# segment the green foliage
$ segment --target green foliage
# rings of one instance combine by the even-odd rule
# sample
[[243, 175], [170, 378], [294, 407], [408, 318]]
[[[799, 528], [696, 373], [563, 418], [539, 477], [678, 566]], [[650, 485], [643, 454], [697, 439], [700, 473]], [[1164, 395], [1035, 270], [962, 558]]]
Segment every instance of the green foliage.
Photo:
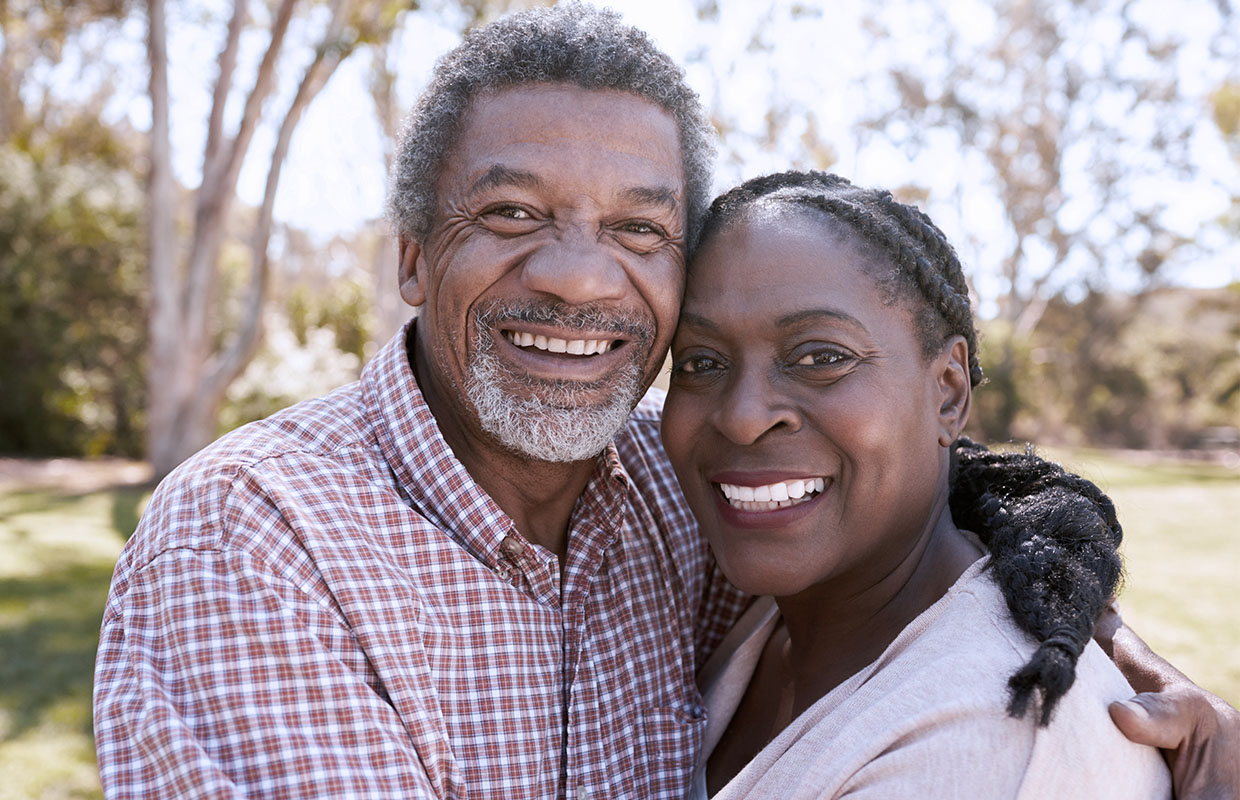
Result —
[[986, 440], [1027, 439], [1040, 442], [1081, 443], [1132, 448], [1192, 448], [1202, 445], [1208, 428], [1236, 428], [1240, 419], [1240, 286], [1209, 290], [1161, 289], [1133, 297], [1092, 293], [1079, 303], [1052, 300], [1034, 334], [1024, 341], [1013, 341], [1004, 322], [984, 322], [981, 361], [992, 382], [980, 389], [975, 397], [974, 426]]
[[289, 325], [300, 345], [306, 346], [310, 329], [325, 328], [334, 332], [336, 346], [341, 352], [354, 355], [360, 360], [366, 359], [368, 342], [372, 340], [375, 326], [373, 300], [369, 291], [357, 280], [342, 278], [333, 282], [329, 290], [316, 292], [304, 285], [295, 286], [290, 292], [286, 304]]
[[62, 162], [49, 147], [34, 154], [9, 145], [0, 149], [0, 354], [0, 385], [5, 389], [0, 410], [0, 452], [35, 454], [137, 454], [141, 448], [141, 410], [144, 398], [145, 296], [140, 187], [132, 173], [81, 156]]
[[324, 394], [359, 377], [362, 365], [370, 354], [375, 318], [371, 296], [358, 280], [339, 276], [313, 288], [305, 283], [298, 283], [288, 290], [283, 313], [268, 313], [264, 321], [265, 332], [263, 346], [245, 372], [230, 387], [219, 417], [218, 429], [222, 433], [249, 422], [264, 418], [296, 402]]
[[1013, 337], [1011, 324], [1005, 320], [982, 321], [979, 359], [985, 376], [985, 383], [974, 392], [969, 434], [980, 441], [1005, 441], [1012, 437], [1011, 432], [1017, 419], [1027, 402], [1027, 393], [1021, 367], [1028, 363], [1028, 349], [1025, 343], [1018, 341]]
[[1213, 105], [1213, 114], [1216, 125], [1226, 138], [1240, 138], [1240, 83], [1226, 83], [1218, 88], [1211, 97]]

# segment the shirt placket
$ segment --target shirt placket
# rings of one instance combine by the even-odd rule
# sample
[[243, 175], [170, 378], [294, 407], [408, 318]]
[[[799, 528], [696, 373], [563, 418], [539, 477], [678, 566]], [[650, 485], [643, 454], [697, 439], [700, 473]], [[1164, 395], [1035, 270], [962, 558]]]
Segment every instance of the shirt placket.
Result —
[[[590, 604], [607, 603], [607, 598], [592, 595], [591, 589], [600, 570], [608, 547], [619, 536], [624, 525], [624, 481], [609, 484], [584, 510], [574, 534], [583, 545], [579, 557], [566, 572], [563, 602], [567, 712], [566, 795], [570, 800], [584, 800], [609, 796], [605, 782], [611, 766], [600, 762], [595, 746], [603, 734], [598, 716], [599, 696], [597, 681], [586, 650]], [[613, 475], [603, 481], [616, 479]]]

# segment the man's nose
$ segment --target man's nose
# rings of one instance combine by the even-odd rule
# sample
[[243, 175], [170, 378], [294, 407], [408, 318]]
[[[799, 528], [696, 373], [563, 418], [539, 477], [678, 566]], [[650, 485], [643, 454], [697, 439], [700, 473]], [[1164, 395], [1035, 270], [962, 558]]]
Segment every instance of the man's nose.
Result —
[[759, 370], [735, 371], [730, 377], [712, 415], [714, 427], [731, 442], [741, 445], [755, 444], [769, 434], [780, 431], [791, 432], [800, 428], [801, 416], [793, 401], [781, 394], [771, 376]]
[[623, 299], [629, 285], [629, 277], [617, 253], [594, 232], [574, 226], [546, 243], [527, 258], [523, 271], [522, 278], [527, 288], [540, 293], [550, 295], [567, 304], [574, 305]]

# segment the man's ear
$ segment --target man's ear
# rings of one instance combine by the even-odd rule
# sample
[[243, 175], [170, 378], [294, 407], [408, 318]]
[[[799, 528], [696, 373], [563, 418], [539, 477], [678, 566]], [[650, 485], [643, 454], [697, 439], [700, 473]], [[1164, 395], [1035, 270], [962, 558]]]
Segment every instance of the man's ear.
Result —
[[422, 305], [426, 299], [426, 286], [428, 278], [425, 260], [421, 244], [402, 234], [398, 240], [398, 255], [399, 259], [398, 278], [400, 293], [405, 302], [414, 307]]
[[968, 420], [971, 409], [971, 388], [968, 345], [964, 338], [958, 335], [950, 338], [945, 344], [943, 350], [934, 362], [940, 401], [939, 416], [939, 444], [948, 448], [961, 434]]

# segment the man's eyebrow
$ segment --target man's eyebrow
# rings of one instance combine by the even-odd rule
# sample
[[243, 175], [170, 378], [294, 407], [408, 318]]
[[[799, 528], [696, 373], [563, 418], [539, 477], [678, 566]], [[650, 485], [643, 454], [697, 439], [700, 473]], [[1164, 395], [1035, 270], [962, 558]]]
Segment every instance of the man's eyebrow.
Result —
[[480, 177], [475, 181], [470, 188], [471, 193], [481, 192], [490, 189], [503, 186], [514, 186], [519, 188], [536, 189], [541, 188], [544, 184], [543, 180], [533, 172], [512, 168], [501, 164], [494, 164]]
[[626, 188], [621, 191], [621, 195], [625, 200], [639, 204], [661, 206], [673, 211], [677, 211], [681, 208], [676, 194], [671, 188], [664, 186], [640, 186]]

